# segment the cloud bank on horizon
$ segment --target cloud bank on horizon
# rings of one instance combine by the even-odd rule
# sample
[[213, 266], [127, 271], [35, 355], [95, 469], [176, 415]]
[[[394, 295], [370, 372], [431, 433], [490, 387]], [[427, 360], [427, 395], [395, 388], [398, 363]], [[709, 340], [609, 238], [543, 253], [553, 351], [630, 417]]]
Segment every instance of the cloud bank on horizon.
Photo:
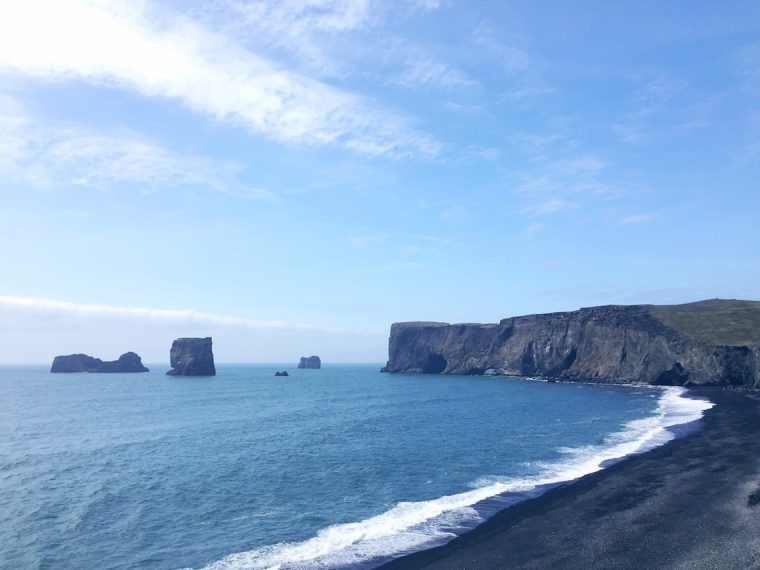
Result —
[[[0, 327], [10, 351], [0, 361], [46, 360], [54, 345], [139, 339], [139, 328], [219, 328], [242, 339], [227, 353], [228, 360], [277, 360], [290, 355], [294, 346], [320, 345], [338, 360], [384, 360], [386, 328], [397, 320], [492, 321], [514, 314], [569, 309], [595, 303], [680, 302], [708, 296], [760, 298], [760, 264], [751, 255], [760, 245], [760, 9], [747, 0], [718, 8], [683, 2], [626, 7], [569, 2], [546, 9], [529, 2], [473, 4], [447, 0], [216, 0], [212, 2], [64, 0], [30, 0], [0, 5], [0, 173], [4, 220], [0, 228], [0, 310], [14, 317]], [[141, 307], [193, 307], [185, 311]]]
[[[380, 334], [359, 330], [323, 329], [309, 324], [274, 321], [262, 321], [234, 316], [204, 313], [189, 309], [162, 309], [73, 303], [51, 299], [31, 297], [0, 296], [0, 321], [4, 322], [0, 335], [0, 342], [5, 346], [12, 345], [18, 336], [48, 336], [52, 346], [46, 345], [43, 349], [52, 349], [54, 353], [46, 354], [39, 347], [29, 346], [7, 355], [3, 361], [13, 363], [36, 362], [45, 363], [57, 354], [87, 351], [110, 354], [114, 351], [139, 350], [141, 355], [152, 363], [165, 360], [167, 339], [184, 336], [215, 336], [217, 358], [223, 362], [286, 362], [311, 349], [320, 348], [323, 354], [334, 356], [334, 345], [354, 345], [357, 338], [377, 340]], [[361, 361], [365, 361], [367, 357], [360, 347], [353, 346]], [[121, 347], [113, 345], [117, 339], [122, 343]], [[111, 331], [102, 339], [103, 330]], [[254, 344], [246, 346], [254, 338]]]

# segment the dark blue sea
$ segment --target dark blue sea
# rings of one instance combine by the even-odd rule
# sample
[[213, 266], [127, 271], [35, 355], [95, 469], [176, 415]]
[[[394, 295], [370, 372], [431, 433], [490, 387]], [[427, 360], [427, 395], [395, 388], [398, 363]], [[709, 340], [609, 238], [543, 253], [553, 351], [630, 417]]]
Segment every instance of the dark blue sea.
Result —
[[682, 397], [682, 390], [538, 382], [531, 379], [379, 374], [379, 366], [326, 365], [322, 370], [290, 370], [289, 378], [272, 376], [282, 366], [220, 365], [216, 378], [167, 377], [164, 364], [145, 374], [50, 374], [45, 367], [0, 368], [0, 566], [11, 569], [151, 568], [370, 568], [397, 555], [440, 544], [483, 521], [494, 510], [556, 484], [599, 469], [606, 462], [659, 445], [673, 437], [668, 427], [698, 419], [708, 403]]

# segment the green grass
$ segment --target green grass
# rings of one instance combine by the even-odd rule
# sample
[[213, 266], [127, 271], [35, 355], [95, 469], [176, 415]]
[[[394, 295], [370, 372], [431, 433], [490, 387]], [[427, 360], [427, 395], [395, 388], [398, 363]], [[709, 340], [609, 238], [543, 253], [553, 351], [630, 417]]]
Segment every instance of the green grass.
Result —
[[756, 301], [728, 300], [715, 299], [679, 305], [654, 305], [649, 307], [652, 314], [667, 325], [686, 335], [703, 342], [713, 345], [740, 346], [747, 345], [760, 345], [760, 302]]

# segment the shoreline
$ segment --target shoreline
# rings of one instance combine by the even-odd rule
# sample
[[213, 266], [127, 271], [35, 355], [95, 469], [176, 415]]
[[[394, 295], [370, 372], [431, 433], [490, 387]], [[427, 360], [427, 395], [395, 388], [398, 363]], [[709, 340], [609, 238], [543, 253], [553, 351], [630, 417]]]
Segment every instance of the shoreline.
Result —
[[[646, 395], [656, 399], [656, 408], [646, 415], [620, 423], [617, 429], [592, 442], [573, 447], [560, 447], [558, 456], [535, 464], [530, 472], [480, 480], [468, 490], [417, 501], [402, 501], [375, 515], [359, 520], [326, 526], [305, 540], [277, 543], [231, 554], [210, 563], [204, 568], [257, 567], [331, 567], [369, 569], [416, 552], [425, 552], [475, 530], [493, 515], [515, 504], [540, 496], [554, 488], [564, 486], [616, 463], [658, 447], [682, 433], [683, 428], [696, 429], [695, 423], [713, 404], [705, 399], [687, 397], [688, 391], [680, 387], [646, 387], [651, 394]], [[611, 386], [616, 390], [626, 391], [627, 386]], [[588, 382], [588, 388], [598, 387]]]
[[403, 556], [379, 567], [388, 570], [416, 569], [505, 568], [747, 568], [760, 566], [760, 505], [748, 506], [749, 496], [760, 488], [760, 393], [703, 387], [690, 389], [687, 394], [709, 399], [716, 405], [705, 411], [698, 428], [644, 453], [634, 455], [598, 471], [553, 488], [497, 512], [481, 524], [444, 545]]
[[[309, 568], [318, 566], [363, 569], [375, 568], [415, 553], [427, 552], [452, 541], [452, 536], [462, 537], [476, 531], [492, 516], [515, 505], [539, 497], [555, 488], [563, 487], [626, 459], [643, 454], [697, 428], [696, 423], [713, 404], [706, 398], [691, 398], [688, 391], [680, 387], [648, 387], [659, 393], [655, 414], [624, 422], [619, 430], [608, 434], [597, 443], [562, 449], [565, 457], [544, 464], [538, 472], [518, 477], [496, 479], [470, 490], [420, 501], [402, 502], [379, 514], [359, 521], [327, 526], [305, 541], [281, 543], [231, 555], [210, 564], [204, 568], [291, 566]], [[596, 384], [584, 383], [591, 387]], [[614, 386], [623, 389], [627, 386]]]

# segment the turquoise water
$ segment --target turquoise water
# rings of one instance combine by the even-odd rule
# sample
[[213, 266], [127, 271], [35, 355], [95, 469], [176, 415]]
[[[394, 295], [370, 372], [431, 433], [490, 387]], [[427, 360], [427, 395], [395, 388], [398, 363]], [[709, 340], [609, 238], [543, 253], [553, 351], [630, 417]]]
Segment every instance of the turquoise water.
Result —
[[700, 416], [691, 400], [655, 389], [546, 383], [514, 378], [390, 375], [377, 373], [379, 366], [327, 366], [321, 370], [291, 370], [287, 379], [272, 376], [284, 366], [220, 366], [214, 378], [166, 377], [160, 364], [147, 374], [51, 374], [42, 368], [0, 368], [0, 559], [4, 568], [263, 568], [277, 564], [295, 568], [371, 566], [402, 553], [437, 544], [483, 520], [491, 501], [507, 502], [539, 485], [569, 479], [597, 469], [600, 462], [657, 444], [669, 437], [663, 427]]

